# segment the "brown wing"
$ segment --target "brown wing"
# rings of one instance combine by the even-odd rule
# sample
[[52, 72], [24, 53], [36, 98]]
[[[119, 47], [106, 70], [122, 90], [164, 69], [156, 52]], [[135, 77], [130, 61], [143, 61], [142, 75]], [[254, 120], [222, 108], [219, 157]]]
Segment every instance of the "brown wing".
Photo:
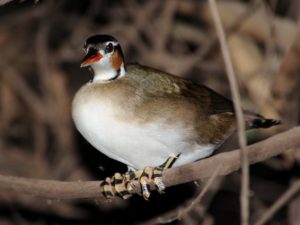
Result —
[[144, 96], [159, 97], [182, 97], [187, 98], [192, 101], [210, 115], [230, 112], [234, 112], [234, 109], [232, 101], [217, 93], [211, 89], [203, 85], [197, 84], [179, 77], [159, 71], [158, 70], [137, 64], [133, 64], [128, 66], [131, 75], [135, 79], [139, 80], [139, 84], [143, 86], [140, 90], [142, 91]]
[[189, 97], [196, 98], [200, 105], [207, 110], [210, 115], [229, 112], [234, 112], [234, 106], [232, 101], [221, 95], [209, 88], [203, 85], [197, 84], [190, 82], [187, 81], [184, 88], [182, 88], [182, 95]]

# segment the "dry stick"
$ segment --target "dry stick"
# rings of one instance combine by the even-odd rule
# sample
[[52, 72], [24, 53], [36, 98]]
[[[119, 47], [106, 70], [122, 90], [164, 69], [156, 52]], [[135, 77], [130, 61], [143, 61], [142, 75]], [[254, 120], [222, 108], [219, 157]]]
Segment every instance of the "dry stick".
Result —
[[178, 220], [182, 219], [183, 223], [190, 224], [186, 219], [188, 220], [190, 216], [189, 212], [194, 211], [200, 211], [196, 213], [198, 214], [198, 216], [205, 218], [205, 213], [207, 206], [208, 205], [199, 204], [201, 201], [203, 197], [211, 186], [215, 179], [218, 175], [221, 168], [221, 166], [218, 166], [217, 168], [209, 178], [205, 185], [197, 195], [187, 201], [187, 203], [180, 206], [176, 208], [164, 213], [145, 222], [140, 223], [137, 225], [154, 225], [159, 224], [170, 223], [176, 220]]
[[253, 225], [262, 225], [266, 223], [274, 214], [290, 200], [296, 193], [300, 191], [300, 180], [299, 180], [292, 184], [292, 185], [274, 204], [263, 214], [262, 218], [261, 218]]
[[161, 218], [158, 218], [159, 222], [162, 223], [170, 223], [174, 221], [182, 218], [194, 208], [196, 204], [200, 203], [203, 197], [209, 189], [209, 188], [219, 173], [221, 167], [219, 165], [215, 171], [214, 171], [212, 175], [207, 182], [204, 187], [195, 199], [193, 199], [189, 205], [182, 208], [174, 218], [170, 218], [166, 220]]
[[[228, 35], [232, 34], [240, 29], [247, 21], [253, 14], [257, 9], [260, 3], [260, 0], [256, 0], [253, 4], [250, 4], [250, 5], [246, 12], [245, 12], [240, 16], [237, 19], [234, 24], [230, 25], [226, 28], [226, 32]], [[218, 43], [218, 37], [214, 35], [210, 40], [210, 41], [203, 46], [199, 54], [201, 59], [204, 59], [212, 50]]]
[[215, 0], [209, 0], [210, 7], [213, 17], [219, 39], [226, 68], [227, 75], [229, 80], [230, 86], [231, 91], [234, 102], [234, 108], [236, 113], [237, 119], [237, 127], [238, 133], [239, 143], [241, 150], [242, 173], [241, 196], [240, 194], [241, 206], [241, 225], [249, 225], [249, 197], [248, 199], [249, 193], [249, 165], [246, 147], [245, 125], [243, 117], [243, 112], [241, 106], [241, 102], [236, 79], [228, 47], [225, 34], [222, 25], [220, 18]]
[[4, 5], [14, 0], [0, 0], [0, 6]]
[[[91, 198], [97, 198], [101, 201], [106, 201], [104, 197], [101, 195], [99, 187], [101, 181], [69, 182], [46, 180], [42, 180], [8, 176], [0, 175], [0, 192], [13, 192], [19, 194], [28, 194], [35, 197], [40, 197], [54, 199], [68, 199]], [[216, 165], [220, 165], [221, 168], [218, 175], [226, 175], [239, 169], [241, 164], [239, 158], [240, 154], [239, 150], [229, 152], [221, 153], [209, 158], [201, 160], [197, 162], [182, 166], [173, 168], [168, 170], [163, 173], [163, 181], [167, 187], [168, 187], [204, 178], [211, 177], [216, 168]], [[300, 148], [300, 126], [276, 135], [261, 142], [248, 146], [247, 150], [248, 152], [249, 160], [251, 164], [262, 161], [279, 154], [291, 148]], [[136, 188], [133, 193], [140, 193], [140, 188]], [[138, 183], [134, 183], [136, 187], [138, 187]]]
[[21, 99], [26, 102], [28, 106], [30, 106], [35, 115], [39, 119], [44, 120], [44, 121], [48, 120], [48, 115], [47, 111], [46, 111], [42, 100], [36, 95], [18, 72], [11, 66], [5, 66], [1, 61], [0, 64], [1, 68], [4, 68], [2, 77], [4, 78], [19, 95]]
[[178, 2], [177, 0], [172, 0], [174, 1], [165, 1], [165, 7], [163, 7], [163, 12], [161, 16], [161, 19], [160, 26], [158, 26], [158, 31], [157, 29], [156, 34], [153, 38], [155, 43], [154, 44], [156, 50], [159, 51], [164, 51], [167, 45], [168, 36], [172, 27], [173, 19], [174, 15], [175, 15]]
[[[0, 6], [1, 6], [13, 1], [14, 0], [0, 0]], [[35, 3], [39, 1], [37, 0], [35, 0]]]

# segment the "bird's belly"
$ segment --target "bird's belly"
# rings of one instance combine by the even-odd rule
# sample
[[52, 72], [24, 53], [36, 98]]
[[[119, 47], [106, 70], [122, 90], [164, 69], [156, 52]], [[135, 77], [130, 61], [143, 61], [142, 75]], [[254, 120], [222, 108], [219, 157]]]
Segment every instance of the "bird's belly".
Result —
[[163, 120], [151, 121], [151, 123], [142, 124], [137, 122], [121, 120], [118, 117], [118, 111], [114, 111], [111, 106], [103, 105], [87, 104], [80, 107], [73, 107], [72, 115], [76, 126], [80, 133], [97, 149], [109, 157], [119, 161], [137, 169], [141, 169], [147, 166], [158, 166], [163, 163], [169, 156], [176, 156], [179, 152], [181, 155], [174, 165], [175, 166], [186, 164], [209, 155], [213, 152], [215, 146], [208, 144], [202, 145], [188, 142], [186, 136], [185, 130], [180, 124], [176, 124], [166, 127]]

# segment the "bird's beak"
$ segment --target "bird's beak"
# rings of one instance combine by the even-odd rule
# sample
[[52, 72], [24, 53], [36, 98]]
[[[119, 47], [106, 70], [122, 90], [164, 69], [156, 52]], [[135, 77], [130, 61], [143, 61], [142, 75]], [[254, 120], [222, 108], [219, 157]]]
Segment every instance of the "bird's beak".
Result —
[[95, 62], [99, 61], [103, 56], [95, 49], [90, 49], [84, 58], [82, 59], [80, 67], [85, 67], [90, 65]]

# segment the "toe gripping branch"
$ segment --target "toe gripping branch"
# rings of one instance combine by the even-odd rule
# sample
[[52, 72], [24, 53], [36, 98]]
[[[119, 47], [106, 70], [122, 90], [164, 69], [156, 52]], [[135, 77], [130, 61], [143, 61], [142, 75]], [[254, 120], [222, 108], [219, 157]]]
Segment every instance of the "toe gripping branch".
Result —
[[138, 181], [141, 186], [142, 194], [145, 200], [148, 200], [150, 196], [150, 187], [153, 183], [160, 194], [164, 193], [165, 188], [166, 188], [162, 180], [162, 174], [164, 170], [171, 168], [175, 161], [179, 158], [180, 154], [176, 155], [178, 156], [173, 157], [169, 157], [162, 165], [155, 167], [145, 167], [143, 170], [129, 171], [123, 175], [119, 173], [115, 173], [113, 177], [107, 177], [100, 185], [101, 191], [105, 197], [109, 200], [115, 196], [119, 196], [123, 199], [127, 199], [132, 196], [132, 192], [134, 188], [133, 181]]

